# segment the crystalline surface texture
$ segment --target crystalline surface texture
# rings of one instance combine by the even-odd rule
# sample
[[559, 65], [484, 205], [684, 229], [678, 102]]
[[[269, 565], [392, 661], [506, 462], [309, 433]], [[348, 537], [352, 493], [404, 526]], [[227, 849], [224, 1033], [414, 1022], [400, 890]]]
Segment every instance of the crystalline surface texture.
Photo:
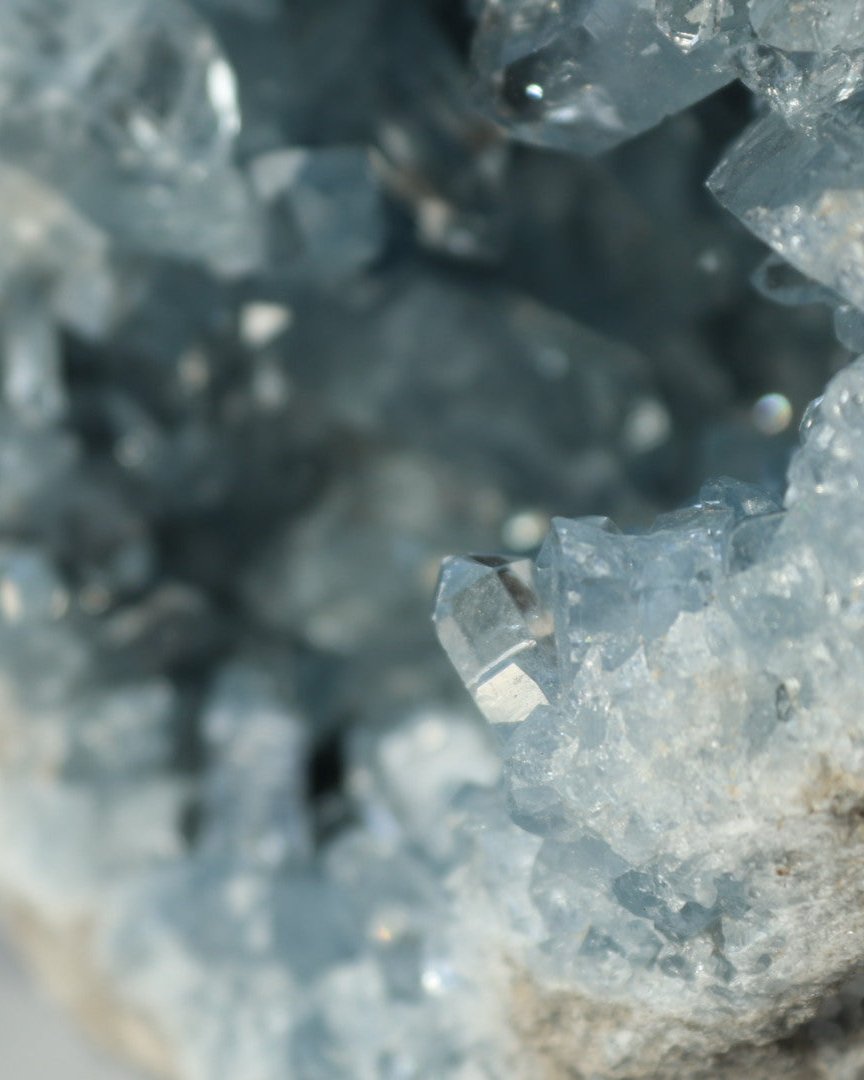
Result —
[[[257, 258], [254, 214], [244, 186], [230, 166], [230, 150], [240, 123], [234, 77], [208, 27], [182, 3], [123, 0], [107, 8], [91, 1], [83, 4], [52, 0], [38, 7], [21, 0], [11, 0], [0, 12], [0, 143], [5, 163], [18, 165], [58, 188], [101, 225], [120, 234], [127, 244], [161, 253], [186, 253], [232, 271]], [[223, 221], [221, 230], [206, 227], [199, 214]]]
[[722, 65], [723, 52], [711, 43], [685, 54], [659, 28], [650, 7], [628, 0], [569, 0], [565, 2], [506, 0], [487, 4], [474, 46], [484, 91], [500, 119], [525, 141], [586, 153], [598, 153], [650, 127], [729, 82], [733, 74]]
[[864, 194], [864, 170], [862, 166], [864, 98], [860, 91], [825, 115], [814, 129], [792, 126], [772, 113], [748, 129], [714, 173], [709, 184], [720, 201], [790, 263], [859, 307], [864, 305], [864, 249], [860, 225]]
[[544, 839], [533, 869], [532, 892], [548, 929], [547, 957], [558, 978], [595, 995], [727, 1029], [728, 1035], [777, 1009], [798, 1007], [816, 987], [832, 986], [855, 967], [864, 941], [859, 875], [850, 870], [861, 857], [864, 757], [859, 676], [864, 645], [862, 461], [864, 457], [864, 361], [838, 375], [805, 420], [802, 447], [792, 463], [784, 509], [756, 489], [727, 480], [707, 484], [694, 507], [660, 519], [649, 533], [624, 537], [603, 519], [558, 520], [534, 565], [490, 559], [455, 559], [445, 564], [437, 609], [438, 635], [489, 720], [501, 733], [510, 803], [516, 822]]

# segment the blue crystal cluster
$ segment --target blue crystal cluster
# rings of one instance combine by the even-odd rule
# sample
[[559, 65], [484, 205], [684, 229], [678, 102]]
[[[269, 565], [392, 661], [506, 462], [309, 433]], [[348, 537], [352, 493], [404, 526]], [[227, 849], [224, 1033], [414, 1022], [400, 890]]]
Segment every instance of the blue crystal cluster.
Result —
[[[549, 1078], [852, 1077], [863, 1062], [858, 969], [864, 956], [860, 872], [864, 761], [860, 721], [864, 368], [849, 358], [864, 348], [858, 120], [864, 22], [858, 3], [755, 0], [5, 0], [0, 7], [0, 905], [9, 925], [72, 1007], [138, 1065], [173, 1080], [487, 1080]], [[476, 709], [436, 643], [429, 615], [442, 559], [451, 551], [501, 551], [445, 561], [434, 626]], [[790, 463], [793, 419], [833, 376]], [[695, 506], [673, 512], [712, 473]]]
[[[860, 807], [864, 744], [860, 728], [860, 478], [864, 424], [864, 366], [860, 360], [835, 378], [805, 420], [803, 445], [792, 460], [784, 506], [759, 488], [729, 480], [705, 484], [694, 507], [661, 516], [649, 531], [624, 536], [606, 518], [557, 519], [536, 560], [474, 557], [447, 560], [436, 609], [439, 637], [483, 712], [500, 733], [508, 807], [516, 824], [541, 839], [531, 875], [532, 896], [546, 923], [548, 962], [559, 978], [604, 1001], [635, 1003], [682, 1025], [686, 1016], [702, 1025], [699, 1037], [710, 1047], [718, 1025], [727, 1040], [807, 996], [817, 997], [851, 977], [860, 963], [860, 882], [853, 868], [861, 853]], [[818, 913], [823, 901], [849, 911], [835, 940]]]

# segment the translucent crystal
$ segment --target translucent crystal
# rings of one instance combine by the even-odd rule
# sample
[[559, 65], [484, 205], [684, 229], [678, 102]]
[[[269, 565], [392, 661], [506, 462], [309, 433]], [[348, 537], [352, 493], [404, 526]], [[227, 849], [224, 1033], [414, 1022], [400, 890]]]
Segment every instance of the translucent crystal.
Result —
[[626, 0], [612, 0], [566, 3], [488, 0], [475, 42], [475, 57], [486, 96], [497, 117], [524, 141], [595, 154], [655, 125], [665, 117], [706, 96], [732, 79], [731, 71], [723, 69], [723, 54], [709, 44], [685, 54], [659, 29], [649, 6]]
[[239, 660], [220, 672], [204, 715], [204, 736], [213, 760], [204, 796], [205, 849], [235, 854], [241, 860], [270, 866], [305, 855], [309, 843], [304, 812], [306, 743], [305, 726], [285, 688], [275, 685], [271, 673]]
[[[441, 1080], [591, 1076], [598, 1080], [854, 1074], [860, 1054], [860, 772], [862, 371], [846, 369], [805, 417], [805, 439], [781, 502], [793, 418], [847, 358], [832, 330], [853, 346], [862, 335], [854, 281], [858, 96], [864, 55], [855, 6], [663, 0], [340, 0], [8, 0], [0, 16], [0, 909], [73, 1000], [149, 1072], [182, 1080]], [[747, 282], [764, 249], [702, 192], [701, 180], [731, 134], [756, 116], [755, 147], [770, 127], [781, 151], [736, 158], [734, 178], [758, 187], [759, 205], [798, 207], [800, 231]], [[501, 550], [446, 559], [434, 625], [474, 703], [434, 642], [428, 610], [443, 555]], [[695, 507], [664, 514], [701, 483], [707, 465], [769, 486], [722, 480], [702, 485]], [[470, 95], [472, 38], [481, 111]], [[822, 199], [828, 232], [808, 228]]]
[[829, 52], [834, 49], [852, 50], [864, 46], [864, 13], [854, 0], [848, 0], [827, 4], [819, 0], [807, 0], [803, 2], [787, 3], [782, 0], [749, 0], [750, 19], [756, 33], [765, 43], [790, 52]]
[[[4, 161], [21, 167], [62, 191], [76, 206], [126, 242], [149, 250], [177, 252], [190, 250], [230, 272], [258, 258], [255, 213], [243, 183], [230, 167], [231, 146], [240, 124], [233, 73], [205, 25], [181, 3], [122, 0], [105, 19], [99, 4], [69, 4], [56, 0], [36, 13], [26, 0], [13, 0], [0, 15], [0, 99], [3, 103], [0, 138]], [[201, 228], [202, 212], [220, 221], [220, 229]]]
[[721, 32], [743, 21], [742, 4], [737, 0], [656, 0], [656, 15], [658, 27], [681, 49], [687, 52], [714, 38]]
[[[93, 139], [105, 144], [123, 169], [185, 170], [191, 167], [206, 170], [212, 162], [223, 161], [240, 124], [233, 77], [208, 31], [183, 4], [123, 0], [112, 7], [110, 18], [101, 19], [98, 4], [71, 4], [55, 0], [38, 13], [24, 0], [12, 0], [3, 11], [2, 81], [7, 123], [12, 126], [19, 110], [34, 109], [35, 115], [50, 121], [52, 112], [71, 114]], [[41, 78], [35, 102], [25, 98], [32, 81]]]
[[792, 128], [776, 115], [768, 115], [750, 128], [723, 160], [709, 181], [717, 198], [788, 262], [855, 305], [864, 304], [864, 263], [857, 234], [862, 200], [862, 176], [859, 166], [859, 147], [864, 141], [860, 115], [861, 103], [856, 96], [836, 108], [815, 131]]
[[856, 48], [850, 52], [838, 49], [827, 52], [789, 52], [766, 45], [756, 38], [744, 38], [735, 54], [735, 61], [743, 81], [766, 100], [772, 108], [796, 125], [817, 128], [823, 113], [857, 92], [864, 77], [864, 51]]
[[[476, 487], [455, 484], [451, 474], [414, 455], [381, 455], [356, 462], [353, 471], [332, 489], [299, 527], [291, 523], [265, 548], [246, 585], [250, 604], [276, 626], [296, 626], [314, 644], [344, 653], [374, 644], [424, 638], [428, 632], [428, 595], [447, 544], [441, 525], [446, 507], [448, 530], [460, 532], [470, 546], [501, 528], [502, 505], [485, 507], [475, 501]], [[366, 565], [369, 577], [358, 578], [354, 569], [359, 560]]]
[[492, 723], [508, 725], [520, 723], [557, 698], [557, 677], [549, 637], [549, 627], [535, 596], [530, 575], [530, 562], [491, 559], [451, 559], [444, 566], [436, 615], [438, 634], [458, 672]]
[[823, 287], [792, 266], [782, 256], [771, 253], [754, 272], [751, 279], [755, 287], [764, 295], [775, 302], [784, 306], [795, 307], [803, 304], [824, 303], [833, 305], [836, 301], [836, 296], [830, 290]]
[[[460, 585], [459, 563], [445, 563], [438, 601], [439, 636], [492, 724], [503, 719], [499, 696], [476, 694], [486, 672], [507, 671], [540, 651], [525, 621], [552, 620], [560, 694], [524, 708], [517, 680], [512, 697], [523, 722], [505, 748], [505, 777], [516, 822], [544, 838], [531, 878], [534, 898], [548, 926], [550, 961], [575, 987], [617, 1004], [645, 1002], [658, 1016], [677, 1012], [682, 979], [704, 1040], [722, 1042], [751, 1023], [744, 1017], [796, 999], [801, 941], [811, 937], [813, 881], [824, 882], [833, 906], [861, 839], [842, 824], [857, 798], [856, 764], [863, 751], [855, 732], [857, 689], [854, 634], [862, 616], [859, 598], [862, 462], [864, 458], [864, 365], [860, 360], [836, 377], [805, 419], [802, 445], [790, 469], [785, 511], [761, 491], [726, 480], [706, 486], [696, 507], [660, 519], [649, 534], [625, 536], [597, 520], [559, 521], [535, 565], [536, 584], [516, 608], [496, 599], [508, 593]], [[852, 974], [858, 947], [838, 940], [818, 955], [808, 952], [808, 976], [825, 984]], [[721, 1021], [713, 1007], [718, 995], [726, 1002]]]

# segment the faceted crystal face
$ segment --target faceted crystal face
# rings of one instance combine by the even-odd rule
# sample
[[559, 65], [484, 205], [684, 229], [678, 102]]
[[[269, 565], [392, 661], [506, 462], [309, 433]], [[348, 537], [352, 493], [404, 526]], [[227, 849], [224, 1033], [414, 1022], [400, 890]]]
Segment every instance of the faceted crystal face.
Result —
[[864, 253], [860, 226], [864, 184], [861, 157], [864, 135], [861, 118], [862, 103], [858, 95], [841, 104], [814, 130], [792, 127], [772, 113], [751, 127], [721, 162], [709, 182], [717, 198], [788, 262], [855, 305], [864, 305]]
[[591, 154], [598, 153], [660, 122], [663, 118], [704, 97], [730, 80], [731, 72], [719, 68], [722, 55], [709, 45], [685, 55], [659, 28], [649, 7], [629, 0], [576, 0], [566, 3], [489, 0], [484, 10], [474, 48], [483, 90], [496, 116], [525, 141]]
[[628, 0], [600, 4], [593, 0], [579, 0], [570, 4], [488, 0], [482, 10], [476, 48], [484, 95], [497, 116], [520, 140], [593, 154], [659, 123], [666, 116], [699, 100], [738, 75], [784, 116], [805, 122], [855, 92], [862, 79], [862, 13], [858, 3], [828, 3], [812, 0], [792, 4], [773, 0], [651, 0], [645, 3]]
[[486, 715], [495, 723], [518, 724], [555, 700], [557, 688], [548, 623], [534, 591], [530, 565], [526, 560], [510, 562], [493, 558], [487, 559], [450, 559], [444, 566], [436, 615], [438, 634], [454, 665]]
[[[837, 835], [823, 851], [834, 809], [852, 795], [864, 750], [858, 731], [857, 655], [861, 608], [853, 599], [863, 564], [853, 538], [863, 535], [860, 466], [864, 452], [864, 364], [860, 361], [836, 378], [808, 420], [802, 448], [792, 464], [786, 511], [757, 489], [726, 480], [705, 486], [696, 507], [660, 519], [649, 534], [622, 536], [606, 520], [557, 521], [534, 566], [475, 559], [446, 562], [439, 591], [437, 621], [441, 642], [491, 723], [506, 731], [505, 778], [516, 822], [543, 838], [532, 878], [533, 896], [549, 927], [551, 954], [578, 984], [615, 998], [642, 997], [656, 1009], [670, 1007], [682, 979], [695, 999], [733, 992], [756, 1007], [793, 973], [808, 918], [800, 904], [815, 880], [828, 882], [861, 842]], [[797, 831], [793, 880], [777, 872]], [[807, 665], [814, 649], [824, 654], [825, 665]]]
[[853, 96], [861, 86], [864, 69], [864, 52], [860, 49], [845, 51], [790, 53], [764, 45], [755, 39], [745, 43], [735, 56], [742, 80], [758, 94], [763, 95], [772, 108], [794, 125], [812, 130], [818, 129], [825, 113], [827, 122], [831, 121], [829, 110]]

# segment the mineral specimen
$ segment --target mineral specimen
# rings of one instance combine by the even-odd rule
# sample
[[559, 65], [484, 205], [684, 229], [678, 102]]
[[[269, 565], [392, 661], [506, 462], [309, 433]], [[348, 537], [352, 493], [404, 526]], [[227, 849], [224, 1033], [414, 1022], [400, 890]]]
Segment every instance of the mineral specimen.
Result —
[[[543, 145], [595, 154], [639, 133], [716, 90], [734, 76], [720, 63], [724, 54], [712, 45], [685, 50], [678, 50], [658, 25], [650, 5], [629, 0], [594, 0], [559, 3], [554, 0], [490, 0], [485, 6], [475, 44], [475, 58], [483, 83], [495, 104], [495, 113], [510, 124], [518, 137]], [[629, 60], [623, 65], [618, 58], [623, 55]]]
[[864, 143], [861, 110], [864, 101], [856, 94], [832, 110], [814, 131], [789, 126], [781, 117], [770, 114], [749, 129], [712, 175], [711, 185], [718, 198], [778, 253], [803, 272], [859, 307], [864, 301], [864, 257], [858, 223], [864, 182], [860, 174], [861, 148]]
[[[685, 1024], [698, 1025], [703, 1055], [762, 1038], [855, 973], [862, 954], [861, 891], [853, 866], [861, 858], [859, 691], [860, 477], [864, 431], [864, 362], [858, 361], [835, 379], [804, 420], [803, 446], [792, 461], [784, 508], [758, 490], [729, 480], [705, 485], [694, 508], [660, 518], [650, 532], [623, 536], [605, 519], [557, 520], [537, 560], [453, 559], [445, 565], [437, 608], [438, 635], [487, 718], [501, 731], [508, 802], [517, 824], [543, 839], [531, 875], [531, 891], [549, 932], [549, 965], [575, 992], [632, 1010], [630, 1042], [597, 1050], [611, 1072], [634, 1073], [633, 1051], [648, 1056], [640, 1011], [675, 1027], [679, 1051], [699, 1052], [684, 1033]], [[836, 904], [849, 913], [836, 934], [825, 933]], [[581, 1053], [591, 1058], [589, 1033]]]
[[[170, 1080], [590, 1080], [739, 1077], [851, 1080], [863, 1066], [860, 705], [864, 374], [864, 293], [859, 218], [863, 28], [858, 3], [641, 0], [340, 0], [6, 0], [0, 21], [0, 913], [42, 972], [121, 1053]], [[504, 553], [447, 560], [437, 602], [437, 633], [488, 722], [474, 708], [436, 643], [428, 615], [442, 556], [458, 550]], [[791, 421], [833, 376], [790, 466]], [[710, 474], [695, 506], [670, 513]]]

